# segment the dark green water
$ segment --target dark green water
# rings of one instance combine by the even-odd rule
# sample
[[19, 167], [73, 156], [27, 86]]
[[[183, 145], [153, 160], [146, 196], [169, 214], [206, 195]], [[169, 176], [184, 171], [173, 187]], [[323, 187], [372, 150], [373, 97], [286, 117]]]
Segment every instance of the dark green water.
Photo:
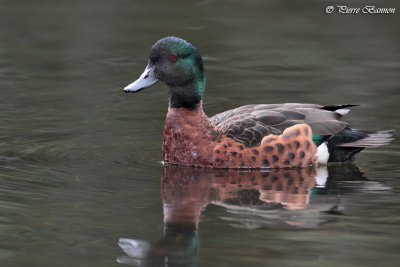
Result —
[[[353, 109], [346, 119], [356, 127], [375, 130], [397, 128], [400, 123], [400, 6], [398, 1], [379, 1], [379, 7], [396, 7], [396, 13], [391, 15], [324, 14], [325, 7], [339, 2], [303, 1], [130, 1], [126, 0], [106, 1], [21, 1], [2, 0], [0, 10], [0, 261], [2, 266], [120, 266], [117, 262], [154, 266], [398, 266], [400, 259], [400, 142], [398, 137], [390, 146], [362, 152], [353, 164], [333, 166], [324, 171], [328, 181], [315, 184], [316, 170], [269, 173], [251, 172], [218, 172], [161, 166], [161, 133], [167, 108], [167, 87], [159, 84], [137, 94], [124, 94], [121, 89], [139, 76], [146, 65], [150, 46], [161, 37], [175, 35], [194, 43], [203, 56], [208, 79], [204, 102], [205, 112], [210, 115], [245, 104], [254, 103], [307, 102], [325, 104], [355, 103], [363, 106]], [[352, 1], [351, 6], [362, 7], [365, 1]]]

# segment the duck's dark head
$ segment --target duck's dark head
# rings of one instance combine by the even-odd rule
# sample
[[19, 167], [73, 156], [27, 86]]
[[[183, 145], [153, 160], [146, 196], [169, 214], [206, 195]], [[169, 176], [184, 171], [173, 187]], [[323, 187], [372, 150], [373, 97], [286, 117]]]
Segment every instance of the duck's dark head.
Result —
[[142, 75], [134, 82], [124, 88], [124, 92], [137, 92], [158, 82], [162, 82], [169, 86], [169, 108], [180, 108], [182, 107], [192, 109], [196, 108], [200, 102], [202, 98], [205, 86], [206, 79], [203, 67], [201, 56], [193, 45], [182, 39], [174, 37], [166, 37], [156, 42], [151, 49], [148, 64]]

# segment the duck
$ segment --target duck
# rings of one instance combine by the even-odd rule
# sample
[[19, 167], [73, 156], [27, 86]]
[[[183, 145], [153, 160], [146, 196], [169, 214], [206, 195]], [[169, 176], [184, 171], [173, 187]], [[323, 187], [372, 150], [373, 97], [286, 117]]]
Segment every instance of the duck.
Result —
[[165, 83], [169, 87], [168, 110], [165, 121], [162, 139], [162, 155], [164, 164], [217, 168], [277, 168], [302, 167], [339, 162], [353, 161], [355, 155], [364, 149], [386, 145], [392, 140], [392, 130], [380, 131], [372, 131], [352, 128], [348, 123], [340, 119], [349, 112], [351, 107], [358, 106], [353, 104], [326, 105], [295, 103], [273, 104], [252, 104], [239, 107], [208, 117], [203, 109], [203, 98], [206, 82], [206, 77], [202, 58], [195, 46], [181, 38], [170, 36], [158, 40], [151, 48], [147, 66], [138, 79], [126, 86], [123, 90], [127, 93], [136, 93], [159, 82]]

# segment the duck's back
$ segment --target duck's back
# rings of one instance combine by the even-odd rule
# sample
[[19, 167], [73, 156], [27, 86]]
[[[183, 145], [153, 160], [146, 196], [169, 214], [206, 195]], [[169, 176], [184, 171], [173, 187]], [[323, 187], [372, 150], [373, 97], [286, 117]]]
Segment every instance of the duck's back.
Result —
[[[211, 122], [226, 136], [247, 147], [259, 147], [264, 141], [266, 136], [271, 135], [281, 137], [286, 129], [284, 136], [288, 136], [289, 130], [292, 135], [296, 135], [299, 131], [293, 131], [292, 126], [297, 125], [305, 130], [304, 125], [308, 125], [311, 130], [312, 142], [319, 148], [315, 159], [312, 163], [342, 162], [352, 160], [357, 153], [367, 147], [374, 147], [386, 145], [392, 140], [391, 131], [379, 131], [375, 132], [366, 130], [352, 129], [349, 124], [340, 120], [342, 116], [350, 112], [349, 107], [358, 106], [352, 104], [321, 106], [323, 105], [309, 104], [287, 103], [285, 104], [263, 104], [247, 105], [220, 113], [210, 118]], [[291, 147], [287, 138], [280, 140], [284, 148], [286, 141], [286, 146]], [[303, 144], [307, 144], [307, 133], [300, 138]]]
[[247, 105], [220, 113], [210, 118], [211, 122], [229, 137], [250, 147], [259, 145], [264, 136], [271, 134], [280, 135], [286, 129], [297, 124], [306, 124], [310, 126], [314, 136], [330, 136], [343, 130], [348, 124], [339, 120], [348, 110], [344, 109], [355, 105], [324, 106], [313, 104], [307, 104], [288, 103], [284, 104], [263, 104]]

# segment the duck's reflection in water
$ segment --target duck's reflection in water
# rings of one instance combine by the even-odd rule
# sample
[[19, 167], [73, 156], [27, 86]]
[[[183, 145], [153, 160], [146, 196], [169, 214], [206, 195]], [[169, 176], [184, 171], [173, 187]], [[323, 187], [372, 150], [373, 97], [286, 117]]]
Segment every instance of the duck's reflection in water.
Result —
[[[327, 167], [317, 168], [305, 168], [258, 170], [218, 170], [177, 166], [164, 166], [162, 171], [161, 184], [164, 218], [164, 236], [155, 244], [151, 245], [147, 242], [133, 239], [121, 238], [118, 244], [128, 256], [118, 256], [117, 262], [142, 266], [197, 266], [197, 254], [199, 245], [198, 232], [199, 219], [202, 211], [207, 205], [212, 204], [225, 207], [229, 213], [218, 217], [234, 227], [247, 228], [254, 228], [266, 226], [276, 223], [290, 227], [304, 227], [308, 224], [318, 225], [318, 214], [322, 211], [337, 213], [338, 193], [328, 196], [325, 186], [328, 176]], [[348, 165], [345, 169], [346, 175], [351, 173], [353, 180], [366, 180], [354, 165]], [[344, 172], [336, 169], [340, 167], [333, 167], [333, 174], [339, 175]], [[330, 186], [335, 188], [334, 177], [329, 177]], [[310, 205], [310, 198], [314, 199]]]
[[309, 197], [311, 192], [311, 188], [315, 186], [316, 176], [317, 172], [315, 168], [277, 169], [262, 171], [215, 170], [201, 169], [185, 168], [174, 166], [168, 166], [163, 169], [162, 180], [162, 194], [164, 209], [164, 224], [180, 222], [181, 223], [191, 223], [197, 226], [201, 210], [210, 203], [226, 206], [227, 208], [247, 210], [274, 210], [282, 207], [286, 209], [302, 209], [306, 207], [309, 201]]

